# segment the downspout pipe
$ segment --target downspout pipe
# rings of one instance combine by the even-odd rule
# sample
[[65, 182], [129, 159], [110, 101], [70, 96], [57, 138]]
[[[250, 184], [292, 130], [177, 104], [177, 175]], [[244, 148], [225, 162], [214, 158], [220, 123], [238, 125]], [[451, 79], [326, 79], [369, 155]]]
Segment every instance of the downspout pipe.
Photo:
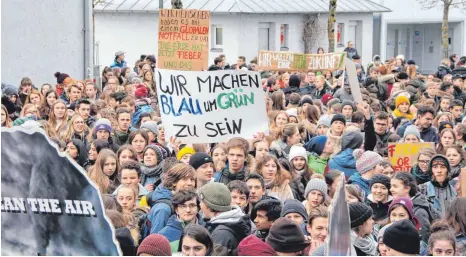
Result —
[[86, 79], [94, 79], [93, 73], [94, 67], [94, 51], [93, 24], [92, 20], [93, 12], [93, 4], [92, 0], [83, 0], [84, 18], [83, 26], [84, 38], [84, 73]]

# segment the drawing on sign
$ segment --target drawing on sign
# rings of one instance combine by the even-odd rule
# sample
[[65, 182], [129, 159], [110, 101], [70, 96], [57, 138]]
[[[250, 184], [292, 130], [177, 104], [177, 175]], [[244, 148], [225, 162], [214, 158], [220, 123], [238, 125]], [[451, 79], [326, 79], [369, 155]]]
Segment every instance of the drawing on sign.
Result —
[[434, 143], [426, 142], [428, 143], [390, 143], [388, 147], [388, 156], [391, 161], [392, 165], [394, 168], [395, 172], [401, 171], [405, 171], [409, 172], [412, 167], [416, 162], [416, 159], [421, 149], [426, 148], [430, 148], [435, 150]]

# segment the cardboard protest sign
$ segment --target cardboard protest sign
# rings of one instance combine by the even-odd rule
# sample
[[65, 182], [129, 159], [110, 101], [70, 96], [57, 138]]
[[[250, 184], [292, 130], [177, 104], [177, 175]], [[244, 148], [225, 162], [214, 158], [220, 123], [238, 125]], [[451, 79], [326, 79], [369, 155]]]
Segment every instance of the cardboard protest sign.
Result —
[[29, 129], [17, 127], [13, 128], [2, 128], [1, 161], [1, 231], [2, 255], [120, 255], [120, 250], [111, 224], [104, 214], [102, 200], [98, 190], [86, 175], [84, 170], [63, 154], [58, 152], [57, 148], [39, 128]]
[[210, 11], [194, 10], [170, 9], [161, 9], [159, 13], [158, 55], [157, 68], [176, 70], [191, 70], [196, 71], [207, 70], [208, 66], [210, 25]]
[[328, 70], [340, 70], [344, 68], [343, 64], [343, 60], [346, 54], [346, 53], [311, 54], [303, 54], [286, 52], [264, 51], [259, 51], [258, 58], [258, 70], [269, 70], [292, 71]]
[[395, 172], [404, 171], [409, 172], [411, 168], [417, 161], [417, 156], [420, 150], [424, 148], [430, 148], [435, 149], [435, 143], [427, 142], [425, 143], [390, 143], [388, 147], [388, 156], [391, 163], [394, 168]]
[[156, 76], [158, 100], [161, 113], [161, 118], [165, 128], [165, 132], [168, 137], [174, 136], [180, 139], [185, 143], [210, 143], [223, 142], [233, 137], [241, 136], [247, 138], [252, 138], [254, 133], [268, 131], [268, 121], [263, 91], [259, 73], [241, 70], [230, 70], [210, 72], [202, 72], [180, 71], [157, 69]]
[[351, 60], [347, 58], [345, 58], [345, 67], [346, 73], [348, 76], [348, 82], [350, 86], [351, 90], [351, 94], [353, 95], [354, 102], [358, 103], [362, 103], [362, 97], [361, 90], [359, 85], [359, 81], [358, 81], [356, 68], [355, 63]]

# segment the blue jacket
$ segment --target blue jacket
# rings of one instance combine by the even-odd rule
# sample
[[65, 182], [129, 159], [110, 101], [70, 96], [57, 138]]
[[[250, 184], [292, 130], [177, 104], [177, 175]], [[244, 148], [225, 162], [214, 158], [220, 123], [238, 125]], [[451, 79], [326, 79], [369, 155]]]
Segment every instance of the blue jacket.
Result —
[[364, 202], [367, 200], [367, 196], [371, 193], [369, 181], [361, 177], [361, 176], [358, 171], [349, 178], [348, 183], [356, 186], [360, 189], [362, 196], [363, 194]]
[[[171, 249], [172, 247], [172, 252], [178, 252], [179, 241], [181, 237], [181, 235], [186, 224], [181, 222], [177, 217], [177, 214], [173, 214], [168, 220], [166, 225], [163, 229], [159, 231], [159, 235], [160, 234], [167, 238], [167, 239], [170, 243]], [[196, 216], [198, 221], [200, 225], [204, 225], [204, 223], [202, 219], [198, 213]]]
[[344, 172], [344, 173], [347, 178], [351, 176], [355, 173], [357, 173], [356, 166], [356, 161], [353, 155], [353, 153], [354, 149], [352, 149], [348, 148], [334, 156], [329, 162], [329, 169], [331, 170], [335, 169]]
[[131, 125], [134, 126], [136, 125], [138, 121], [141, 114], [146, 112], [149, 113], [153, 111], [153, 110], [149, 104], [144, 105], [138, 106], [137, 105], [135, 113], [133, 115], [132, 121]]
[[[425, 142], [433, 142], [437, 144], [439, 140], [439, 137], [437, 132], [435, 128], [431, 126], [427, 129], [422, 129], [424, 130], [420, 131], [421, 139]], [[402, 138], [403, 138], [406, 128], [410, 125], [414, 125], [415, 121], [416, 120], [413, 120], [406, 123], [399, 128], [397, 134]]]
[[[149, 213], [147, 218], [151, 221], [151, 225], [150, 234], [154, 234], [158, 233], [161, 229], [165, 227], [169, 218], [172, 214], [171, 206], [165, 203], [156, 203], [151, 209]], [[172, 192], [166, 188], [160, 185], [152, 192], [152, 198], [154, 202], [160, 199], [164, 199], [171, 200], [173, 196]]]
[[110, 66], [110, 68], [116, 68], [114, 67], [122, 68], [126, 66], [127, 66], [127, 62], [123, 60], [121, 63], [118, 63], [116, 60], [116, 58], [113, 63]]

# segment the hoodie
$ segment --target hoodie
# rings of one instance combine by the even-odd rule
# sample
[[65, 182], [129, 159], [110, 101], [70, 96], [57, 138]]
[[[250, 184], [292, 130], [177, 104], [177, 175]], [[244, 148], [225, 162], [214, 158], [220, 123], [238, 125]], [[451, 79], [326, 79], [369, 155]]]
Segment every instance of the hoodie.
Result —
[[[177, 214], [173, 214], [168, 220], [166, 225], [163, 229], [159, 231], [159, 235], [160, 234], [167, 238], [167, 239], [170, 243], [170, 245], [172, 252], [177, 252], [179, 248], [179, 241], [183, 232], [184, 228], [188, 223], [183, 222], [179, 220]], [[196, 216], [197, 221], [199, 221], [203, 223], [199, 223], [200, 225], [204, 225], [202, 219], [200, 217], [199, 212]]]
[[[172, 214], [171, 206], [162, 202], [160, 202], [153, 205], [147, 217], [151, 222], [150, 234], [155, 234], [159, 232], [163, 227], [165, 227], [169, 218]], [[161, 199], [172, 200], [173, 194], [170, 190], [160, 185], [152, 192], [152, 198], [154, 202]]]
[[160, 163], [154, 167], [148, 167], [144, 165], [141, 165], [141, 180], [140, 182], [144, 187], [148, 185], [153, 184], [155, 189], [161, 182], [162, 180], [161, 174], [162, 176], [162, 167], [163, 167]]
[[237, 256], [237, 249], [239, 244], [244, 238], [250, 234], [251, 230], [251, 224], [249, 216], [244, 214], [238, 206], [232, 206], [232, 210], [225, 212], [221, 213], [208, 221], [207, 220], [206, 227], [211, 235], [212, 239], [215, 244], [219, 245], [219, 249], [218, 255], [221, 256]]

